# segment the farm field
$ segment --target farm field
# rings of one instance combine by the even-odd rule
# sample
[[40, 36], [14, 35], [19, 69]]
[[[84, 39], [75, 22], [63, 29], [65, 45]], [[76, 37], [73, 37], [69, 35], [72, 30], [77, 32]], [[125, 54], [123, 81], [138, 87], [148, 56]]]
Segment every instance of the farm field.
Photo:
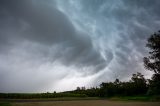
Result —
[[116, 101], [100, 100], [81, 100], [77, 101], [57, 101], [41, 102], [19, 102], [11, 103], [11, 106], [160, 106], [160, 102], [139, 102], [135, 101], [137, 102], [133, 101], [135, 102], [131, 101]]

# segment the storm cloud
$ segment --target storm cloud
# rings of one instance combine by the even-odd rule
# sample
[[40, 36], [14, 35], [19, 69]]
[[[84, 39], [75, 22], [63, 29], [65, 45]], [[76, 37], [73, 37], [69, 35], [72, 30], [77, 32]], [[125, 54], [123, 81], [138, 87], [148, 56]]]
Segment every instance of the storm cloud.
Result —
[[98, 86], [103, 81], [111, 81], [117, 78], [123, 80], [127, 80], [134, 73], [139, 72], [143, 73], [148, 78], [152, 73], [144, 70], [142, 60], [145, 55], [147, 55], [147, 51], [145, 47], [146, 39], [153, 33], [159, 30], [160, 24], [160, 10], [159, 6], [160, 4], [159, 0], [117, 0], [58, 0], [0, 0], [0, 92], [32, 92], [61, 91], [74, 89], [78, 86]]

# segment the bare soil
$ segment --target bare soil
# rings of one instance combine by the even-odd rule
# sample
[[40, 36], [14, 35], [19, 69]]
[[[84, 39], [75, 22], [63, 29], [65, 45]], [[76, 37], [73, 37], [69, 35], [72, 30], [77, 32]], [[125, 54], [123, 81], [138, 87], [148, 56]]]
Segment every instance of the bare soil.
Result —
[[16, 102], [12, 103], [12, 106], [160, 106], [160, 102], [139, 102], [123, 101], [116, 101], [100, 100], [83, 100], [79, 101], [56, 101], [40, 102]]

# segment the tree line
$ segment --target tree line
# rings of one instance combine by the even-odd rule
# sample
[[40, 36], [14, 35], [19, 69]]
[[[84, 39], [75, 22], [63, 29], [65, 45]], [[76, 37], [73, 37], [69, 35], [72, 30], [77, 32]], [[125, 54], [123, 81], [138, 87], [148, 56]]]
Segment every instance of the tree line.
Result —
[[85, 94], [90, 97], [104, 97], [121, 96], [128, 96], [143, 95], [147, 94], [147, 92], [149, 88], [149, 83], [144, 77], [141, 73], [135, 73], [137, 74], [133, 74], [131, 80], [126, 82], [123, 82], [118, 79], [117, 79], [113, 82], [102, 82], [99, 87], [93, 88], [95, 87], [88, 89], [83, 88], [85, 87], [79, 88], [81, 87], [77, 87], [77, 89], [73, 91], [70, 91], [70, 93], [81, 94]]

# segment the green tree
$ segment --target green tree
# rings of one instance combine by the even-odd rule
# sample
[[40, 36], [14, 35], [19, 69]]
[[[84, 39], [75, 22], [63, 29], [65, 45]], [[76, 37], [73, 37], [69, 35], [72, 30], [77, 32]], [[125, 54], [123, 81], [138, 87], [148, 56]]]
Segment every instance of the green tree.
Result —
[[148, 88], [147, 87], [147, 83], [146, 85], [147, 80], [143, 77], [145, 76], [140, 73], [138, 71], [137, 74], [133, 74], [131, 80], [131, 81], [133, 88], [132, 87], [134, 94], [146, 94]]
[[148, 53], [151, 54], [147, 57], [144, 57], [144, 64], [145, 68], [147, 68], [149, 70], [153, 71], [157, 74], [160, 74], [160, 30], [158, 33], [154, 33], [153, 36], [152, 34], [150, 38], [148, 38], [148, 43], [147, 41], [146, 47], [148, 47], [151, 51]]
[[146, 48], [147, 46], [150, 50], [149, 55], [148, 57], [144, 57], [144, 64], [145, 68], [149, 70], [154, 72], [155, 73], [152, 77], [152, 80], [150, 82], [150, 86], [149, 93], [152, 94], [160, 94], [160, 31], [156, 33], [155, 33], [148, 38], [148, 43], [147, 41]]

